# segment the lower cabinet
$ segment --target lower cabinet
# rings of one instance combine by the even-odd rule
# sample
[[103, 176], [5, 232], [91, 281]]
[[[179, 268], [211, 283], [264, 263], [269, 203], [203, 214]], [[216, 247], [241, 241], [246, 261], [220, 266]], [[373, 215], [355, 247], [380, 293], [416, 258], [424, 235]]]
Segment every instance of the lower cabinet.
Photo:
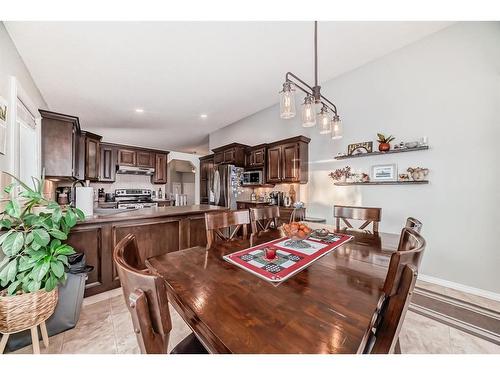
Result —
[[113, 259], [113, 250], [117, 243], [129, 233], [134, 234], [137, 240], [141, 263], [151, 257], [195, 246], [206, 246], [206, 235], [204, 213], [199, 215], [152, 218], [137, 220], [91, 224], [82, 223], [73, 228], [67, 241], [78, 252], [83, 252], [86, 256], [87, 264], [93, 266], [94, 270], [89, 273], [86, 285], [85, 296], [89, 296], [119, 287], [120, 283]]

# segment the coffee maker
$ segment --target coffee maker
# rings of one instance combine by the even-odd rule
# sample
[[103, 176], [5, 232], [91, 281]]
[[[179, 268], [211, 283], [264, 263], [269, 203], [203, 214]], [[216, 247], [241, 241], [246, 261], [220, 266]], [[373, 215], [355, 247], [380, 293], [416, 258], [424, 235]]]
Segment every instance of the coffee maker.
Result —
[[272, 206], [273, 205], [284, 206], [284, 193], [279, 191], [273, 191], [269, 193], [270, 197]]

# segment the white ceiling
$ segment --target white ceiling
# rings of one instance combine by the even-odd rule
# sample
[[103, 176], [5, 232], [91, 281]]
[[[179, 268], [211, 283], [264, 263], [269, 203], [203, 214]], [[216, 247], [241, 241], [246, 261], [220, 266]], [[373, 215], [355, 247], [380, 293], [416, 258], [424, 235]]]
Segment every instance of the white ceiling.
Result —
[[[291, 71], [313, 83], [313, 22], [6, 22], [7, 29], [50, 109], [55, 111], [79, 116], [83, 128], [103, 135], [106, 141], [190, 152], [203, 149], [209, 133], [276, 103], [285, 73]], [[450, 22], [320, 22], [318, 28], [320, 81], [326, 81], [448, 26]], [[135, 108], [144, 108], [144, 114], [135, 113]], [[205, 120], [199, 117], [200, 113], [209, 114]]]

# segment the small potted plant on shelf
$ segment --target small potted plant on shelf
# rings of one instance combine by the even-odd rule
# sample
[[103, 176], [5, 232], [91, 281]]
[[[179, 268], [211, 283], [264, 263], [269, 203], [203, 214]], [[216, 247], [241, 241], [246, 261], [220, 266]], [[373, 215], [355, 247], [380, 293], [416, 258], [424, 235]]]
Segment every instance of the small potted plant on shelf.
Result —
[[351, 167], [347, 166], [341, 169], [337, 169], [329, 174], [329, 175], [334, 181], [345, 182], [346, 182], [347, 178], [351, 177]]
[[380, 133], [377, 133], [378, 140], [377, 140], [379, 143], [379, 150], [380, 152], [384, 152], [389, 151], [391, 147], [390, 142], [394, 140], [396, 138], [391, 135], [389, 136], [388, 137]]
[[[73, 248], [64, 242], [70, 231], [76, 224], [78, 220], [83, 220], [84, 215], [81, 210], [69, 207], [63, 209], [57, 202], [46, 199], [43, 195], [44, 179], [33, 178], [33, 189], [15, 177], [9, 174], [15, 181], [3, 190], [9, 195], [9, 200], [0, 216], [0, 229], [3, 233], [0, 237], [1, 252], [0, 257], [0, 333], [12, 333], [36, 326], [51, 316], [58, 301], [57, 286], [67, 280], [68, 255], [74, 254]], [[15, 197], [14, 186], [20, 186], [22, 191]]]

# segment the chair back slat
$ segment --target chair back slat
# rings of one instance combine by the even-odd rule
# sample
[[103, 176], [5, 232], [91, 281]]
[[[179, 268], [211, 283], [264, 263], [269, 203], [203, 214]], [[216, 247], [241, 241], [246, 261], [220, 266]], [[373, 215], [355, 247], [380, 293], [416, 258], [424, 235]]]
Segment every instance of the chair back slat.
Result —
[[250, 211], [251, 226], [252, 232], [250, 238], [250, 245], [252, 246], [282, 237], [278, 229], [280, 214], [280, 210], [278, 206], [265, 206], [267, 207], [251, 208]]
[[205, 217], [207, 240], [207, 248], [210, 248], [217, 240], [228, 241], [235, 239], [236, 235], [241, 231], [243, 240], [248, 238], [248, 226], [250, 223], [249, 210], [240, 210], [238, 211], [233, 211], [213, 213], [206, 213]]
[[340, 224], [341, 220], [345, 224], [347, 228], [353, 228], [352, 224], [347, 219], [356, 220], [364, 220], [363, 224], [357, 229], [365, 229], [369, 224], [373, 224], [373, 232], [378, 232], [379, 224], [381, 220], [381, 213], [382, 209], [375, 207], [368, 207], [346, 206], [334, 205], [334, 216], [336, 224], [336, 230], [341, 230]]
[[157, 353], [167, 353], [170, 332], [172, 328], [171, 319], [168, 307], [168, 300], [165, 282], [157, 276], [152, 274], [141, 264], [135, 236], [128, 234], [115, 246], [113, 257], [120, 279], [126, 304], [132, 318], [134, 328], [140, 349], [142, 354]]

